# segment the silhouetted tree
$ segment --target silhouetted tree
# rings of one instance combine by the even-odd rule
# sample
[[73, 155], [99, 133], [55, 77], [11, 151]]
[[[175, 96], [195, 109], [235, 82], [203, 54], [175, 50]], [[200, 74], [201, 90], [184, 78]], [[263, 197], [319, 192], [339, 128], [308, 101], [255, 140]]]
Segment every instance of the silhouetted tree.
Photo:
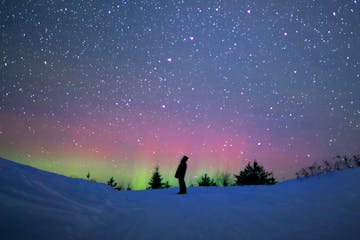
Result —
[[324, 172], [330, 172], [332, 169], [332, 167], [329, 161], [328, 160], [324, 160], [323, 163], [324, 164], [323, 169]]
[[236, 179], [236, 185], [262, 185], [275, 184], [276, 182], [275, 178], [274, 178], [272, 173], [264, 170], [263, 166], [259, 165], [255, 160], [252, 166], [249, 162], [247, 165], [244, 170], [240, 171], [239, 175], [234, 175]]
[[207, 174], [206, 172], [201, 178], [199, 182], [198, 183], [199, 186], [216, 186], [216, 183], [214, 179], [210, 178]]
[[86, 176], [87, 179], [90, 180], [90, 173], [88, 172]]
[[334, 169], [336, 170], [340, 170], [341, 168], [341, 156], [336, 156], [337, 159], [339, 159], [335, 161], [334, 165]]
[[155, 171], [149, 181], [148, 186], [149, 184], [149, 189], [159, 189], [164, 187], [166, 185], [161, 181], [163, 181], [162, 177], [159, 171], [159, 167], [157, 167], [156, 166]]
[[303, 168], [298, 172], [296, 174], [297, 178], [305, 177], [309, 176], [309, 174], [305, 168]]
[[107, 184], [113, 188], [115, 188], [117, 184], [112, 176], [107, 183]]
[[231, 185], [233, 180], [232, 179], [232, 175], [230, 173], [226, 173], [224, 172], [219, 175], [218, 174], [217, 181], [216, 181], [219, 185], [224, 186], [229, 186]]
[[166, 181], [163, 187], [164, 188], [170, 188], [171, 186], [168, 181]]
[[354, 154], [353, 159], [355, 166], [360, 167], [360, 155], [355, 155]]
[[332, 160], [324, 160], [322, 164], [317, 164], [316, 162], [312, 165], [308, 167], [304, 168], [303, 168], [298, 172], [296, 174], [297, 178], [303, 178], [316, 175], [333, 171], [336, 171], [349, 168], [360, 167], [360, 155], [353, 155], [352, 157], [336, 155]]

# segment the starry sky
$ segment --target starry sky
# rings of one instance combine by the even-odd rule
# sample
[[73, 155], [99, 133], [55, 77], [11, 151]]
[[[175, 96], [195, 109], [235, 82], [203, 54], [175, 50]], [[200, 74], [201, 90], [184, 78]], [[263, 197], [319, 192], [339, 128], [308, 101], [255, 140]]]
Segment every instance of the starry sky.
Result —
[[222, 172], [238, 173], [248, 162], [256, 159], [279, 180], [292, 178], [301, 167], [341, 154], [359, 154], [360, 147], [360, 0], [326, 1], [204, 1], [200, 0], [176, 1], [113, 1], [77, 0], [57, 1], [5, 0], [0, 3], [1, 52], [0, 67], [0, 156], [46, 170], [83, 179], [88, 171], [97, 181], [105, 181], [111, 176], [123, 184], [131, 184], [134, 189], [144, 189], [156, 165], [160, 166], [160, 174], [175, 186], [174, 172], [183, 154], [189, 155], [187, 182], [193, 184], [204, 171], [213, 176]]

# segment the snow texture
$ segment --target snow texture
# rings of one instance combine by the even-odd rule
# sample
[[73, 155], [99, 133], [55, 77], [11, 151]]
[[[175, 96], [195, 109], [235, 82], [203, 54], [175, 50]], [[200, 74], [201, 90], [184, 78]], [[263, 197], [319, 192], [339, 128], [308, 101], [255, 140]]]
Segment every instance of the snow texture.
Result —
[[16, 239], [130, 239], [207, 239], [320, 239], [360, 239], [360, 187], [360, 168], [346, 170], [301, 180], [293, 180], [270, 186], [220, 187], [189, 187], [187, 195], [176, 195], [177, 188], [158, 190], [130, 191], [115, 191], [106, 185], [78, 179], [69, 178], [0, 159], [0, 236], [1, 240]]

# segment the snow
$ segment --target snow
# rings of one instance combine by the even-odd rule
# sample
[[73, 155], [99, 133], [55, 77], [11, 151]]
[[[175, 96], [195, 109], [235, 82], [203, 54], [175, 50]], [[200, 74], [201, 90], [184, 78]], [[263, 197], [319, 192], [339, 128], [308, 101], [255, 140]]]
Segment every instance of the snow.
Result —
[[137, 191], [115, 191], [106, 185], [78, 179], [69, 178], [0, 159], [0, 236], [1, 240], [14, 239], [127, 239], [242, 239], [357, 239], [360, 235], [360, 187], [360, 168], [346, 170], [301, 180], [293, 180], [269, 186], [223, 187], [189, 187], [187, 195], [177, 195], [177, 188]]

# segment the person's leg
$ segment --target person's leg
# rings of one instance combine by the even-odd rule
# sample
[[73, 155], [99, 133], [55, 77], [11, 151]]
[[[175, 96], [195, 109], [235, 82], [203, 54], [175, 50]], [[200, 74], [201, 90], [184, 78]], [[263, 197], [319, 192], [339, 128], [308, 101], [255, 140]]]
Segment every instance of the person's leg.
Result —
[[183, 178], [179, 178], [179, 189], [180, 187], [179, 193], [183, 193], [182, 194], [186, 193], [186, 186], [185, 182]]
[[182, 183], [180, 178], [178, 178], [179, 187], [179, 191], [178, 194], [180, 194], [182, 190]]

